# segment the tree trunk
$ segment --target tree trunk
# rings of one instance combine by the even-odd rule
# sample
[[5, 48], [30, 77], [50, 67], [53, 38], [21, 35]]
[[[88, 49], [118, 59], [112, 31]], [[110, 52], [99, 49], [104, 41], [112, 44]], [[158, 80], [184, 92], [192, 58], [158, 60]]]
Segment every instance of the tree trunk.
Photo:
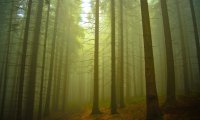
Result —
[[157, 94], [155, 78], [154, 60], [153, 55], [152, 40], [150, 24], [149, 13], [147, 0], [140, 0], [141, 2], [141, 11], [142, 15], [143, 31], [144, 46], [145, 58], [145, 68], [146, 86], [146, 95], [147, 113], [147, 120], [153, 120], [160, 119], [161, 117], [161, 112], [159, 108], [159, 106]]
[[164, 33], [165, 39], [166, 51], [167, 67], [167, 92], [166, 105], [170, 105], [174, 104], [175, 100], [176, 102], [175, 89], [175, 78], [174, 65], [174, 61], [173, 50], [171, 34], [170, 27], [169, 18], [168, 13], [166, 0], [161, 0], [161, 5], [163, 21]]
[[120, 94], [120, 99], [119, 97], [120, 102], [118, 103], [120, 103], [120, 107], [122, 108], [125, 107], [124, 98], [124, 41], [123, 43], [124, 39], [123, 40], [124, 36], [123, 31], [124, 33], [123, 28], [124, 30], [123, 20], [123, 0], [120, 0], [120, 26], [119, 24], [120, 28], [119, 26], [120, 30], [120, 63], [119, 61], [120, 65], [120, 71], [119, 69], [120, 73], [120, 80], [119, 78], [120, 82], [120, 92], [119, 90]]
[[183, 27], [183, 23], [181, 18], [181, 14], [179, 2], [176, 0], [175, 3], [176, 1], [176, 5], [178, 13], [177, 20], [178, 18], [180, 31], [181, 46], [183, 61], [183, 69], [184, 81], [184, 85], [185, 89], [184, 87], [185, 93], [187, 95], [189, 95], [189, 90], [190, 92], [189, 87], [188, 77], [189, 79], [188, 74], [188, 68], [187, 57], [186, 48], [188, 48], [184, 46], [186, 45], [185, 42], [184, 31]]
[[32, 4], [32, 0], [29, 0], [28, 2], [28, 6], [26, 18], [25, 29], [23, 41], [22, 55], [21, 62], [20, 74], [19, 79], [20, 80], [19, 83], [18, 99], [17, 110], [17, 120], [22, 120], [24, 119], [22, 115], [22, 111], [23, 99], [24, 83], [24, 82], [25, 66], [26, 62], [27, 46], [29, 34], [29, 28], [30, 22], [31, 12]]
[[46, 56], [47, 42], [48, 32], [49, 20], [50, 8], [50, 0], [49, 1], [49, 3], [47, 3], [48, 5], [47, 11], [47, 15], [45, 29], [44, 45], [43, 52], [43, 57], [42, 66], [41, 81], [40, 93], [39, 102], [39, 107], [38, 116], [38, 120], [41, 120], [43, 116], [42, 110], [43, 98], [43, 94], [44, 80], [45, 68]]
[[193, 0], [188, 0], [190, 1], [190, 5], [192, 17], [193, 24], [194, 30], [195, 39], [197, 52], [197, 58], [198, 62], [199, 72], [200, 74], [200, 48], [199, 39], [198, 30], [196, 17], [195, 12]]
[[46, 103], [45, 106], [45, 116], [49, 115], [50, 109], [50, 103], [51, 93], [52, 87], [53, 71], [54, 62], [55, 52], [55, 48], [56, 40], [57, 32], [58, 16], [59, 12], [60, 0], [58, 0], [57, 3], [55, 18], [54, 26], [53, 37], [52, 42], [51, 55], [50, 62], [49, 75], [48, 80], [49, 78], [47, 89]]
[[[130, 100], [131, 96], [131, 85], [130, 76], [129, 72], [130, 74], [129, 63], [129, 55], [128, 57], [129, 51], [129, 40], [127, 35], [126, 44], [126, 77], [127, 87], [126, 85], [127, 89], [126, 88], [127, 95], [127, 99]], [[128, 29], [128, 27], [126, 28]], [[128, 32], [128, 30], [126, 31]], [[127, 32], [126, 34], [128, 34]]]
[[99, 109], [99, 0], [96, 0], [96, 7], [95, 22], [95, 46], [94, 61], [94, 86], [93, 99], [93, 103], [92, 114], [97, 114], [101, 113]]
[[63, 91], [63, 101], [62, 110], [64, 113], [66, 105], [66, 101], [68, 96], [66, 93], [70, 92], [68, 90], [69, 79], [68, 78], [69, 74], [68, 76], [69, 73], [68, 72], [69, 67], [68, 69], [69, 65], [68, 67], [69, 63], [68, 65], [69, 58], [69, 54], [68, 56], [69, 52], [68, 54], [69, 50], [69, 44], [67, 41], [66, 45], [67, 43], [66, 54], [66, 61], [65, 70], [64, 81], [63, 86], [64, 84]]
[[116, 96], [116, 73], [115, 58], [115, 0], [111, 0], [111, 114], [116, 114], [117, 112]]
[[59, 53], [60, 53], [59, 59], [60, 59], [58, 64], [58, 68], [57, 72], [58, 70], [57, 80], [57, 84], [55, 98], [55, 110], [58, 111], [59, 111], [59, 103], [60, 93], [60, 89], [61, 83], [60, 85], [61, 81], [62, 70], [63, 60], [63, 48], [61, 43], [60, 45], [60, 49], [61, 48]]
[[32, 53], [31, 60], [30, 73], [30, 77], [28, 83], [29, 87], [28, 89], [28, 93], [26, 109], [26, 119], [28, 120], [32, 120], [33, 118], [34, 111], [34, 107], [35, 91], [37, 71], [37, 61], [39, 48], [40, 34], [42, 22], [43, 5], [43, 0], [38, 0], [37, 13], [35, 25], [33, 40]]
[[1, 106], [0, 119], [4, 119], [4, 111], [5, 105], [6, 95], [6, 91], [8, 80], [8, 72], [9, 64], [8, 66], [9, 62], [8, 64], [9, 60], [10, 45], [11, 39], [11, 34], [12, 30], [11, 32], [12, 25], [12, 21], [13, 15], [14, 9], [13, 11], [14, 7], [14, 3], [12, 0], [11, 7], [11, 11], [9, 17], [10, 17], [9, 22], [8, 29], [7, 44], [7, 48], [5, 60], [5, 67], [4, 76], [2, 80], [3, 80], [3, 87], [2, 85], [3, 89], [2, 94]]

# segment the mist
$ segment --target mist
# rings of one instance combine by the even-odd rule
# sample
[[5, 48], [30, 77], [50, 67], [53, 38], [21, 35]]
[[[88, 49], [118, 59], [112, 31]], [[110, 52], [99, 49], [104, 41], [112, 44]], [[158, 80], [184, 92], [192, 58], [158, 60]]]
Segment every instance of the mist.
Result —
[[200, 0], [1, 0], [0, 3], [0, 109], [0, 120], [106, 120], [181, 120], [185, 119], [190, 120], [196, 120], [200, 119], [199, 113], [200, 111], [200, 45], [199, 41], [200, 33]]

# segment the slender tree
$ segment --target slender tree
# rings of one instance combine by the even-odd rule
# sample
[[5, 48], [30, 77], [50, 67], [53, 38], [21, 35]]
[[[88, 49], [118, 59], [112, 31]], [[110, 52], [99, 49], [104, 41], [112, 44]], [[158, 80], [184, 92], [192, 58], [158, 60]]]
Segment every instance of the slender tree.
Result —
[[[64, 70], [65, 72], [64, 76], [63, 91], [63, 100], [62, 107], [62, 111], [65, 111], [67, 96], [68, 98], [67, 92], [68, 94], [68, 89], [69, 79], [68, 78], [69, 74], [68, 76], [69, 72], [68, 73], [69, 65], [68, 63], [69, 59], [69, 44], [70, 43], [66, 42], [67, 46], [66, 50], [65, 54], [66, 53], [65, 63], [66, 63]], [[68, 39], [67, 40], [68, 42]]]
[[58, 53], [60, 53], [58, 66], [58, 70], [56, 71], [58, 71], [57, 80], [56, 79], [57, 83], [56, 90], [55, 94], [56, 92], [55, 97], [55, 110], [58, 111], [59, 109], [59, 105], [60, 91], [61, 81], [62, 69], [63, 59], [63, 55], [64, 51], [63, 53], [63, 47], [61, 43], [60, 45], [60, 52]]
[[12, 26], [12, 21], [13, 15], [14, 9], [13, 11], [14, 7], [14, 3], [15, 2], [11, 1], [11, 11], [9, 17], [10, 17], [9, 20], [8, 30], [7, 41], [7, 48], [5, 62], [5, 69], [4, 73], [3, 86], [2, 85], [3, 89], [2, 94], [1, 106], [0, 119], [4, 119], [4, 112], [5, 104], [6, 96], [6, 92], [8, 80], [8, 74], [9, 62], [8, 64], [9, 60], [10, 45], [11, 39], [11, 34], [12, 30], [11, 32]]
[[42, 114], [42, 110], [43, 98], [43, 94], [44, 80], [45, 69], [46, 57], [46, 52], [47, 42], [49, 23], [50, 6], [50, 0], [47, 2], [46, 1], [47, 7], [47, 14], [46, 18], [45, 33], [44, 42], [43, 55], [42, 66], [41, 81], [40, 91], [39, 104], [38, 119], [39, 120], [41, 120], [43, 115]]
[[166, 0], [161, 0], [161, 6], [163, 21], [164, 33], [166, 49], [167, 66], [167, 95], [166, 102], [166, 106], [174, 104], [176, 100], [175, 91], [175, 78], [174, 65], [174, 61], [173, 50], [171, 34], [170, 27], [169, 18], [168, 13]]
[[189, 0], [190, 4], [191, 12], [192, 16], [192, 20], [194, 29], [194, 33], [196, 45], [197, 55], [198, 63], [199, 73], [200, 71], [200, 45], [199, 41], [198, 28], [197, 23], [195, 10], [193, 0]]
[[26, 20], [24, 33], [23, 42], [22, 52], [21, 65], [19, 79], [19, 86], [18, 97], [17, 112], [17, 120], [23, 120], [24, 118], [22, 116], [22, 111], [23, 99], [24, 83], [24, 82], [25, 66], [26, 62], [27, 46], [29, 34], [29, 28], [30, 22], [31, 12], [32, 4], [32, 0], [29, 0], [28, 3], [27, 11]]
[[50, 103], [51, 93], [52, 87], [53, 71], [54, 62], [55, 52], [55, 46], [56, 42], [57, 30], [58, 19], [59, 15], [58, 17], [59, 14], [60, 0], [57, 0], [56, 14], [55, 19], [54, 25], [53, 36], [51, 47], [51, 55], [50, 62], [49, 75], [48, 79], [47, 92], [46, 100], [45, 109], [45, 113], [44, 113], [46, 117], [49, 113], [50, 111]]
[[180, 5], [178, 1], [179, 0], [174, 1], [176, 2], [176, 6], [178, 15], [177, 17], [179, 24], [180, 34], [181, 44], [181, 48], [183, 60], [183, 68], [184, 82], [184, 86], [185, 94], [188, 95], [189, 93], [189, 88], [188, 77], [189, 79], [188, 74], [188, 68], [187, 57], [186, 48], [188, 48], [184, 46], [186, 45], [185, 42], [184, 31], [183, 27], [183, 23], [181, 17], [181, 12]]
[[117, 112], [116, 96], [116, 72], [115, 68], [116, 70], [115, 61], [115, 0], [111, 0], [111, 114], [116, 114]]
[[120, 28], [119, 26], [120, 30], [120, 99], [119, 97], [120, 102], [118, 103], [120, 103], [120, 107], [123, 108], [125, 106], [124, 99], [124, 42], [122, 41], [124, 41], [123, 37], [124, 39], [123, 35], [124, 37], [124, 32], [123, 17], [123, 12], [124, 14], [123, 9], [123, 0], [118, 1], [120, 2], [120, 26], [119, 24]]
[[94, 61], [94, 88], [93, 103], [92, 114], [97, 114], [101, 113], [99, 109], [99, 0], [96, 0], [96, 7], [95, 22], [95, 46]]
[[141, 4], [141, 12], [142, 16], [143, 32], [144, 45], [145, 59], [145, 68], [146, 86], [146, 95], [147, 113], [147, 120], [159, 120], [161, 117], [161, 112], [159, 108], [159, 106], [157, 94], [155, 79], [155, 75], [154, 60], [153, 54], [152, 41], [151, 31], [150, 24], [149, 13], [147, 0], [140, 0]]
[[35, 24], [35, 26], [32, 46], [32, 54], [31, 58], [30, 73], [30, 77], [28, 83], [29, 87], [28, 89], [28, 93], [26, 109], [26, 119], [32, 120], [33, 119], [34, 109], [35, 101], [34, 103], [35, 97], [35, 91], [37, 71], [37, 61], [39, 48], [40, 38], [40, 34], [42, 22], [43, 5], [43, 0], [38, 0], [37, 13]]
[[129, 77], [130, 78], [129, 66], [128, 62], [129, 58], [128, 54], [129, 44], [128, 46], [129, 42], [128, 43], [129, 39], [129, 33], [127, 22], [128, 24], [128, 17], [126, 17], [126, 24], [125, 22], [126, 28], [125, 26], [126, 30], [125, 28], [126, 32], [124, 33], [126, 33], [125, 37], [126, 35], [126, 58], [127, 62], [126, 67], [126, 100], [129, 101], [131, 97], [131, 92], [130, 87], [131, 89], [130, 81]]

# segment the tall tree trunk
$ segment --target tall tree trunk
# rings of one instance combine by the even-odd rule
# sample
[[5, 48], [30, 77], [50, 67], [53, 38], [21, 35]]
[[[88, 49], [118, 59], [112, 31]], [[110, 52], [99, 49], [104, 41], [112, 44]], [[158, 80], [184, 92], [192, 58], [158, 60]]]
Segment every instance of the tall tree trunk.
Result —
[[22, 115], [22, 111], [23, 99], [24, 83], [24, 82], [25, 66], [26, 62], [27, 46], [29, 34], [29, 28], [30, 22], [31, 12], [32, 4], [32, 0], [29, 0], [28, 2], [28, 6], [26, 18], [25, 29], [23, 41], [22, 55], [21, 62], [20, 74], [19, 79], [20, 80], [19, 83], [18, 99], [17, 110], [17, 120], [22, 120], [24, 119]]
[[32, 53], [31, 59], [30, 72], [30, 77], [28, 83], [29, 87], [28, 89], [28, 93], [26, 109], [26, 119], [28, 120], [32, 120], [33, 118], [34, 110], [34, 106], [35, 92], [37, 71], [37, 61], [39, 48], [40, 38], [40, 34], [42, 22], [43, 5], [43, 0], [38, 0], [37, 13], [35, 25], [33, 40]]
[[57, 50], [58, 52], [57, 48], [58, 49], [56, 45], [54, 56], [55, 56], [54, 62], [54, 66], [53, 71], [54, 71], [53, 74], [53, 79], [52, 77], [53, 81], [53, 86], [52, 101], [52, 107], [54, 112], [57, 111], [56, 108], [56, 102], [57, 96], [56, 95], [57, 87], [58, 81], [57, 83], [58, 69], [59, 61], [58, 63], [59, 59], [58, 53]]
[[133, 72], [132, 70], [133, 77], [132, 82], [133, 80], [133, 85], [134, 91], [133, 95], [136, 96], [137, 96], [137, 86], [136, 88], [137, 84], [136, 86], [136, 81], [135, 77], [136, 79], [135, 75], [136, 77], [135, 72], [135, 54], [134, 47], [135, 43], [134, 45], [134, 40], [132, 40], [132, 54], [133, 58], [132, 63], [132, 68]]
[[130, 76], [129, 71], [128, 58], [129, 60], [128, 54], [129, 44], [128, 46], [129, 41], [128, 43], [129, 39], [129, 33], [127, 22], [128, 24], [128, 17], [126, 17], [126, 24], [125, 22], [126, 28], [125, 26], [126, 30], [126, 33], [125, 31], [126, 35], [125, 34], [126, 38], [126, 61], [127, 59], [126, 66], [126, 100], [129, 101], [130, 101], [131, 97], [131, 91], [130, 88], [131, 90], [130, 78], [129, 80]]
[[5, 66], [4, 61], [6, 57], [5, 53], [2, 58], [2, 61], [0, 75], [0, 92], [1, 92], [3, 85], [2, 87], [4, 77], [5, 73], [4, 75], [5, 70]]
[[120, 71], [119, 69], [120, 73], [120, 80], [119, 78], [120, 82], [120, 92], [119, 90], [120, 94], [120, 99], [119, 97], [120, 102], [118, 103], [120, 103], [120, 107], [122, 108], [125, 107], [124, 98], [124, 41], [123, 43], [124, 39], [123, 40], [124, 36], [124, 33], [123, 35], [124, 31], [123, 18], [123, 0], [120, 0], [120, 26], [119, 24], [120, 28], [119, 26], [120, 30], [120, 63], [119, 61], [120, 65]]
[[[127, 87], [126, 85], [127, 89], [127, 99], [129, 96], [129, 101], [131, 97], [131, 86], [130, 75], [129, 62], [129, 54], [128, 56], [129, 52], [129, 40], [127, 37], [126, 42], [126, 77]], [[127, 31], [128, 33], [128, 30]]]
[[10, 17], [9, 22], [8, 29], [7, 44], [7, 48], [5, 60], [5, 66], [4, 77], [2, 84], [3, 82], [3, 87], [2, 85], [3, 89], [2, 94], [1, 106], [0, 119], [4, 120], [2, 119], [4, 119], [4, 111], [5, 105], [6, 95], [6, 91], [8, 80], [8, 72], [9, 64], [8, 66], [9, 62], [9, 58], [10, 46], [11, 38], [11, 34], [12, 30], [11, 32], [12, 24], [13, 15], [14, 9], [13, 11], [14, 7], [14, 1], [12, 1], [11, 4], [11, 11], [9, 17]]
[[95, 46], [94, 61], [94, 86], [93, 99], [93, 103], [92, 114], [97, 114], [101, 113], [99, 109], [99, 0], [96, 0], [96, 7], [95, 22]]
[[174, 104], [175, 100], [176, 102], [175, 89], [175, 78], [174, 65], [174, 61], [173, 50], [171, 34], [170, 27], [169, 18], [168, 13], [166, 0], [161, 0], [161, 6], [163, 21], [164, 33], [166, 49], [167, 68], [167, 92], [166, 105], [170, 105]]
[[45, 33], [44, 41], [43, 56], [42, 66], [41, 81], [40, 91], [39, 104], [38, 119], [39, 120], [41, 120], [43, 116], [42, 106], [43, 102], [43, 94], [44, 80], [45, 69], [46, 57], [47, 42], [48, 32], [49, 21], [50, 7], [50, 0], [49, 0], [47, 4], [47, 14], [46, 18]]
[[104, 87], [105, 83], [105, 58], [104, 54], [105, 50], [103, 48], [102, 54], [103, 52], [102, 57], [102, 95], [101, 93], [102, 99], [103, 104], [105, 101], [105, 90], [104, 92], [105, 86]]
[[60, 93], [61, 79], [62, 71], [63, 57], [63, 49], [62, 44], [60, 44], [60, 48], [61, 48], [59, 53], [60, 53], [58, 66], [58, 70], [56, 71], [58, 71], [57, 80], [57, 84], [55, 98], [55, 110], [58, 111], [59, 111], [59, 103]]
[[117, 112], [116, 96], [116, 72], [115, 57], [115, 0], [111, 0], [111, 114], [116, 114]]
[[55, 52], [55, 48], [56, 40], [57, 32], [58, 16], [59, 12], [60, 0], [57, 0], [56, 14], [54, 15], [56, 15], [55, 18], [54, 26], [53, 37], [52, 42], [51, 55], [50, 62], [49, 75], [48, 79], [47, 94], [46, 98], [45, 111], [45, 116], [49, 115], [50, 109], [50, 103], [51, 93], [52, 87], [53, 71], [54, 62]]
[[147, 0], [140, 0], [141, 2], [141, 11], [142, 15], [143, 31], [144, 46], [145, 58], [145, 68], [146, 86], [146, 95], [147, 113], [147, 120], [156, 120], [161, 118], [161, 112], [159, 108], [159, 106], [157, 94], [155, 78], [154, 60], [153, 54], [152, 41], [151, 31], [150, 24], [149, 13]]
[[183, 27], [183, 23], [181, 17], [180, 4], [179, 6], [180, 2], [179, 4], [178, 0], [174, 1], [176, 2], [176, 5], [178, 13], [177, 20], [178, 18], [180, 31], [181, 46], [183, 61], [183, 69], [184, 81], [184, 85], [185, 89], [184, 87], [185, 93], [187, 95], [189, 95], [189, 90], [190, 92], [189, 87], [188, 77], [189, 79], [188, 74], [188, 68], [187, 57], [186, 48], [188, 48], [184, 46], [186, 45], [185, 42], [184, 31]]
[[198, 62], [199, 72], [200, 74], [200, 46], [199, 39], [198, 30], [196, 16], [194, 6], [193, 0], [189, 0], [190, 4], [191, 11], [193, 24], [194, 30], [195, 39], [197, 52], [197, 58]]
[[65, 64], [66, 62], [65, 69], [64, 81], [63, 86], [64, 84], [63, 91], [63, 96], [62, 111], [64, 112], [66, 107], [66, 103], [68, 95], [66, 94], [69, 92], [68, 89], [69, 79], [68, 78], [69, 74], [68, 76], [69, 72], [68, 73], [69, 65], [68, 63], [69, 59], [69, 44], [67, 41], [66, 45], [67, 43], [66, 53], [65, 57], [66, 55], [65, 61], [66, 59]]

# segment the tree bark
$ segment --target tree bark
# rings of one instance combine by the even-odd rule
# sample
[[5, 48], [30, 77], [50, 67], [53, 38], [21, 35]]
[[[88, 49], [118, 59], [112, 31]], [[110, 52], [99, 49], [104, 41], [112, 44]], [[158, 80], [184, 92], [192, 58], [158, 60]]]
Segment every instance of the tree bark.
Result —
[[27, 120], [31, 120], [33, 119], [34, 109], [35, 101], [34, 103], [35, 95], [35, 91], [37, 71], [37, 61], [39, 48], [40, 34], [42, 22], [43, 5], [43, 0], [38, 0], [37, 13], [35, 25], [33, 40], [32, 53], [31, 59], [30, 74], [28, 84], [28, 93], [26, 109], [26, 118]]
[[159, 108], [159, 106], [157, 94], [155, 78], [154, 60], [153, 54], [152, 41], [151, 31], [150, 24], [149, 13], [147, 0], [140, 0], [141, 2], [141, 11], [142, 15], [143, 33], [144, 44], [145, 60], [145, 68], [146, 86], [146, 95], [147, 113], [147, 120], [153, 120], [160, 119], [161, 117], [161, 112]]
[[189, 0], [190, 4], [191, 11], [193, 24], [194, 29], [194, 33], [196, 45], [197, 55], [198, 64], [199, 72], [200, 74], [200, 46], [199, 39], [198, 30], [196, 17], [196, 13], [195, 12], [193, 0]]
[[166, 0], [161, 0], [161, 6], [163, 21], [164, 33], [166, 49], [167, 68], [167, 92], [166, 105], [170, 105], [174, 104], [175, 100], [176, 102], [175, 89], [175, 78], [174, 65], [174, 61], [173, 50], [171, 34], [170, 27], [169, 18], [168, 13]]
[[120, 26], [119, 24], [120, 32], [120, 71], [119, 69], [120, 73], [120, 80], [119, 78], [120, 82], [120, 99], [119, 97], [120, 102], [118, 103], [120, 103], [120, 107], [122, 108], [125, 107], [124, 98], [124, 44], [123, 40], [124, 42], [124, 36], [123, 38], [124, 34], [124, 32], [123, 28], [124, 30], [123, 17], [123, 0], [120, 0]]
[[186, 48], [188, 48], [184, 46], [186, 45], [185, 42], [184, 31], [183, 27], [183, 23], [181, 17], [180, 4], [179, 6], [180, 2], [179, 4], [178, 0], [174, 1], [176, 2], [177, 11], [178, 15], [177, 17], [179, 22], [180, 34], [181, 44], [181, 48], [183, 60], [183, 69], [184, 81], [184, 85], [185, 89], [184, 87], [185, 93], [187, 95], [189, 95], [189, 90], [190, 92], [189, 87], [188, 77], [189, 79], [188, 74], [188, 68], [187, 57]]
[[29, 0], [28, 2], [28, 6], [26, 18], [25, 29], [23, 41], [22, 55], [21, 62], [20, 74], [19, 79], [20, 80], [19, 83], [19, 90], [18, 97], [17, 112], [17, 120], [22, 120], [24, 119], [22, 115], [22, 111], [23, 99], [24, 83], [24, 82], [25, 66], [26, 62], [27, 46], [29, 34], [29, 28], [30, 22], [31, 12], [32, 4], [32, 0]]
[[55, 48], [56, 40], [57, 32], [58, 16], [59, 12], [60, 0], [57, 0], [56, 15], [55, 13], [56, 17], [55, 15], [54, 29], [53, 34], [52, 44], [51, 44], [52, 46], [51, 51], [50, 66], [49, 71], [49, 75], [48, 80], [49, 78], [47, 89], [46, 103], [45, 106], [45, 116], [49, 115], [50, 109], [50, 103], [51, 93], [52, 87], [53, 71], [54, 62], [55, 52]]
[[43, 56], [42, 66], [41, 81], [40, 93], [39, 102], [39, 107], [38, 116], [38, 120], [41, 120], [43, 116], [42, 110], [43, 98], [43, 94], [44, 80], [45, 69], [46, 57], [47, 42], [49, 23], [50, 6], [50, 0], [49, 0], [47, 4], [47, 14], [46, 18], [45, 33], [44, 41]]
[[8, 28], [7, 43], [7, 47], [5, 61], [5, 65], [4, 76], [2, 80], [3, 80], [3, 87], [2, 85], [3, 89], [2, 94], [1, 106], [0, 119], [4, 119], [4, 111], [5, 105], [6, 95], [6, 91], [8, 80], [8, 72], [9, 64], [8, 66], [9, 62], [9, 57], [10, 47], [11, 37], [12, 21], [13, 15], [14, 9], [13, 11], [14, 7], [14, 3], [12, 0], [11, 5], [11, 11], [9, 17], [10, 17], [9, 22]]
[[97, 114], [101, 113], [99, 109], [99, 0], [96, 0], [96, 7], [95, 22], [95, 46], [94, 61], [94, 86], [93, 99], [93, 103], [92, 114]]
[[116, 96], [116, 72], [115, 57], [115, 0], [111, 0], [111, 114], [116, 114], [117, 112]]

